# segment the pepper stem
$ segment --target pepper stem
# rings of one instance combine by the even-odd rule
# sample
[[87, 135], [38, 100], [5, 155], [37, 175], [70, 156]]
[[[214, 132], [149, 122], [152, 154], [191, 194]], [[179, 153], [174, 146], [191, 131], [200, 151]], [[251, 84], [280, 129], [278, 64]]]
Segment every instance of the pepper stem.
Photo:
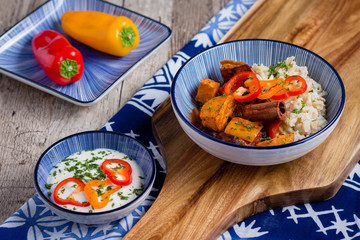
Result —
[[75, 61], [70, 59], [66, 59], [60, 63], [60, 70], [59, 72], [61, 76], [67, 79], [71, 79], [74, 76], [79, 72], [78, 68], [77, 61]]
[[132, 47], [134, 44], [136, 36], [137, 36], [133, 28], [131, 27], [125, 27], [121, 30], [120, 34], [120, 38], [121, 42], [124, 47]]

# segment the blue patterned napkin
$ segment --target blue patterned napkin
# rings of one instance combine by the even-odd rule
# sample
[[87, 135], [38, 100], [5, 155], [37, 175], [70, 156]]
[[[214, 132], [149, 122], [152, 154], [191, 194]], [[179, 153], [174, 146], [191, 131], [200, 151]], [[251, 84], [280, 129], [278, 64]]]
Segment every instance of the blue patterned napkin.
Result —
[[[152, 134], [151, 123], [151, 118], [155, 110], [169, 95], [171, 82], [178, 69], [188, 59], [200, 51], [216, 44], [233, 25], [240, 19], [256, 0], [232, 0], [215, 16], [204, 27], [185, 47], [171, 58], [133, 97], [119, 112], [104, 125], [103, 130], [122, 132], [140, 140], [147, 146], [157, 160], [159, 172], [151, 193], [144, 203], [125, 218], [107, 224], [95, 226], [89, 226], [68, 221], [52, 213], [39, 198], [36, 194], [0, 226], [0, 239], [120, 239], [129, 231], [151, 206], [159, 193], [165, 177], [165, 165]], [[359, 188], [360, 184], [360, 168], [359, 163], [345, 182], [336, 196], [330, 200], [319, 203], [291, 206], [268, 211], [258, 214], [235, 225], [223, 234], [219, 239], [305, 239], [354, 239], [360, 236], [360, 210], [357, 203], [360, 198]]]

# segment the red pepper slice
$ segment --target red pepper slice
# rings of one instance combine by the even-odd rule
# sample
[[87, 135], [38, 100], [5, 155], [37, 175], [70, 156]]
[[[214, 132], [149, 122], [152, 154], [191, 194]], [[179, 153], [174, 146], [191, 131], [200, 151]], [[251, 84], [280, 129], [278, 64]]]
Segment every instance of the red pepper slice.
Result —
[[82, 55], [77, 49], [72, 46], [64, 36], [57, 32], [52, 30], [44, 30], [33, 37], [32, 42], [32, 51], [34, 56], [36, 60], [40, 66], [44, 71], [49, 78], [56, 83], [62, 85], [69, 84], [78, 81], [82, 76], [84, 68], [83, 59]]
[[[54, 200], [57, 204], [62, 205], [69, 204], [77, 206], [85, 207], [90, 205], [90, 202], [80, 202], [75, 200], [73, 195], [74, 193], [78, 193], [82, 191], [84, 191], [85, 184], [79, 179], [75, 177], [70, 177], [60, 182], [56, 187], [54, 191]], [[69, 182], [72, 182], [76, 184], [77, 185], [73, 192], [69, 195], [66, 199], [59, 197], [59, 191], [61, 191], [61, 188]]]
[[[105, 173], [112, 182], [117, 185], [124, 186], [131, 184], [132, 180], [132, 174], [131, 176], [132, 170], [130, 164], [123, 160], [119, 159], [108, 159], [103, 162], [100, 167]], [[113, 163], [118, 164], [120, 165], [114, 168], [109, 168], [108, 164], [112, 164]], [[118, 175], [122, 176], [119, 178], [115, 177]]]
[[269, 137], [273, 139], [274, 138], [275, 138], [278, 131], [280, 125], [282, 121], [274, 121], [276, 122], [272, 122], [267, 125], [267, 133]]
[[[239, 101], [240, 102], [248, 102], [253, 100], [258, 97], [261, 92], [261, 86], [259, 81], [255, 73], [248, 71], [243, 71], [245, 72], [240, 72], [234, 75], [224, 86], [224, 90], [225, 94], [229, 95], [232, 94], [235, 100]], [[244, 95], [243, 96], [244, 92], [248, 92], [248, 94]]]
[[[291, 76], [285, 79], [285, 84], [283, 84], [283, 89], [281, 90], [271, 97], [271, 99], [276, 100], [281, 100], [287, 98], [291, 96], [297, 96], [305, 92], [307, 88], [307, 85], [305, 79], [298, 75], [293, 75], [295, 76]], [[300, 84], [300, 86], [295, 88], [296, 87], [293, 87], [295, 81], [298, 81]]]
[[[111, 195], [121, 189], [121, 185], [120, 187], [119, 185], [114, 188], [111, 186], [112, 182], [108, 179], [104, 180], [92, 180], [88, 182], [87, 183], [84, 189], [84, 191], [87, 197], [88, 197], [92, 207], [99, 209], [103, 208], [108, 204]], [[101, 200], [99, 201], [99, 192], [103, 192], [100, 194]], [[105, 191], [104, 192], [98, 190], [100, 189], [104, 189]]]

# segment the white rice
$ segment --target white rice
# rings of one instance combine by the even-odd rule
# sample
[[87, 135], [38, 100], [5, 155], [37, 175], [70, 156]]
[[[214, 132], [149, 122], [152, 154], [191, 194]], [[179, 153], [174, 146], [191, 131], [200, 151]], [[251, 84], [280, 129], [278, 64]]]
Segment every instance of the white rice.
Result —
[[[289, 134], [294, 133], [294, 141], [296, 141], [306, 137], [316, 132], [326, 125], [327, 121], [325, 118], [326, 110], [325, 99], [324, 97], [328, 94], [322, 88], [320, 84], [315, 81], [308, 76], [307, 66], [297, 66], [295, 60], [294, 62], [295, 56], [286, 58], [285, 62], [288, 69], [284, 67], [278, 67], [274, 69], [278, 72], [277, 78], [281, 78], [285, 79], [288, 74], [288, 76], [295, 75], [299, 75], [304, 78], [307, 84], [307, 91], [297, 97], [291, 97], [285, 100], [287, 111], [286, 118], [279, 128], [279, 134]], [[269, 67], [262, 65], [254, 64], [252, 68], [260, 80], [265, 80], [274, 79], [273, 75], [269, 76]]]

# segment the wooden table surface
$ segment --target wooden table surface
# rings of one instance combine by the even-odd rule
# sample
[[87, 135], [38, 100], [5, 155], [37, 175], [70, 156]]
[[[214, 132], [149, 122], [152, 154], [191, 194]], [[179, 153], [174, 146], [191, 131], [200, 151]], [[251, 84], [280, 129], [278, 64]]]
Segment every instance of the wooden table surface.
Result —
[[[59, 139], [74, 133], [101, 128], [133, 95], [144, 83], [148, 80], [179, 50], [217, 13], [227, 4], [229, 0], [189, 0], [185, 1], [167, 0], [153, 0], [149, 1], [137, 0], [111, 0], [110, 2], [129, 9], [159, 21], [172, 29], [173, 33], [172, 38], [148, 58], [100, 101], [94, 105], [87, 107], [80, 107], [43, 92], [4, 75], [0, 74], [0, 206], [2, 206], [0, 213], [0, 224], [4, 221], [36, 193], [33, 184], [33, 170], [36, 162], [44, 150]], [[45, 2], [45, 0], [16, 0], [10, 1], [0, 0], [0, 35], [6, 31], [28, 14]]]

